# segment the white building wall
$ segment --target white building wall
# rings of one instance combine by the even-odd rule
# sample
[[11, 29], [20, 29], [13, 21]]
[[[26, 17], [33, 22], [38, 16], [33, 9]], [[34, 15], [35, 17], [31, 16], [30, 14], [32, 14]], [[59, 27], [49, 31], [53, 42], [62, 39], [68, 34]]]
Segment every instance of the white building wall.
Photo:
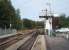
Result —
[[52, 18], [47, 19], [49, 20], [45, 20], [45, 29], [52, 30]]

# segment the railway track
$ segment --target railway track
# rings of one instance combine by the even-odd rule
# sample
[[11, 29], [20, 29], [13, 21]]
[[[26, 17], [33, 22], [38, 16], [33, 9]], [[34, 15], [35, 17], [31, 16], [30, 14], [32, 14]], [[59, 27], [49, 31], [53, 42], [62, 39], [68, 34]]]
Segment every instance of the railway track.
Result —
[[17, 35], [13, 36], [10, 38], [9, 38], [6, 40], [0, 43], [0, 50], [4, 50], [8, 47], [13, 44], [26, 37], [27, 36], [31, 35], [32, 32], [28, 33], [30, 34], [22, 35]]
[[16, 50], [31, 50], [32, 47], [38, 35], [38, 34], [35, 33], [37, 32], [34, 32], [30, 39], [29, 39]]

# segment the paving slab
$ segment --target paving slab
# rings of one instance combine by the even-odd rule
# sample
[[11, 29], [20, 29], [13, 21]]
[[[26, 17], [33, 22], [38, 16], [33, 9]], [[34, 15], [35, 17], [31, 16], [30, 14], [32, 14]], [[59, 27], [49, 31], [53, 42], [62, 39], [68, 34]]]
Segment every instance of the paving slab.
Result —
[[45, 39], [44, 35], [39, 35], [36, 40], [31, 50], [46, 50]]

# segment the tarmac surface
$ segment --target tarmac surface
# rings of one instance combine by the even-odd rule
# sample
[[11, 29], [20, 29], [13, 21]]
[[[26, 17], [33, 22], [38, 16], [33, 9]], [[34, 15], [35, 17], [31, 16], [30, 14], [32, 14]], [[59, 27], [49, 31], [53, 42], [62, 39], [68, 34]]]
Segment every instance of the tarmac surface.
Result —
[[66, 39], [62, 37], [53, 37], [45, 36], [47, 48], [47, 50], [69, 50], [69, 40]]

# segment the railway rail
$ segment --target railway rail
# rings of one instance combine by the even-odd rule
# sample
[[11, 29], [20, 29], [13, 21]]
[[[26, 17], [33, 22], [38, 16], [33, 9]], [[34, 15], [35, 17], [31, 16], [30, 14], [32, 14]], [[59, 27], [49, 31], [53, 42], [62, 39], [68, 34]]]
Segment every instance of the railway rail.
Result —
[[[33, 31], [27, 34], [23, 35], [22, 34], [19, 34], [11, 37], [9, 37], [5, 39], [2, 39], [0, 40], [1, 42], [0, 42], [0, 50], [4, 50], [11, 45], [26, 37], [26, 36], [29, 36], [29, 35], [34, 35], [32, 34]], [[3, 40], [2, 42], [1, 40]], [[5, 40], [5, 41], [4, 41]]]
[[16, 50], [31, 50], [32, 47], [38, 35], [38, 34], [35, 33], [37, 32], [33, 32], [33, 35], [29, 38], [31, 39], [29, 39]]

